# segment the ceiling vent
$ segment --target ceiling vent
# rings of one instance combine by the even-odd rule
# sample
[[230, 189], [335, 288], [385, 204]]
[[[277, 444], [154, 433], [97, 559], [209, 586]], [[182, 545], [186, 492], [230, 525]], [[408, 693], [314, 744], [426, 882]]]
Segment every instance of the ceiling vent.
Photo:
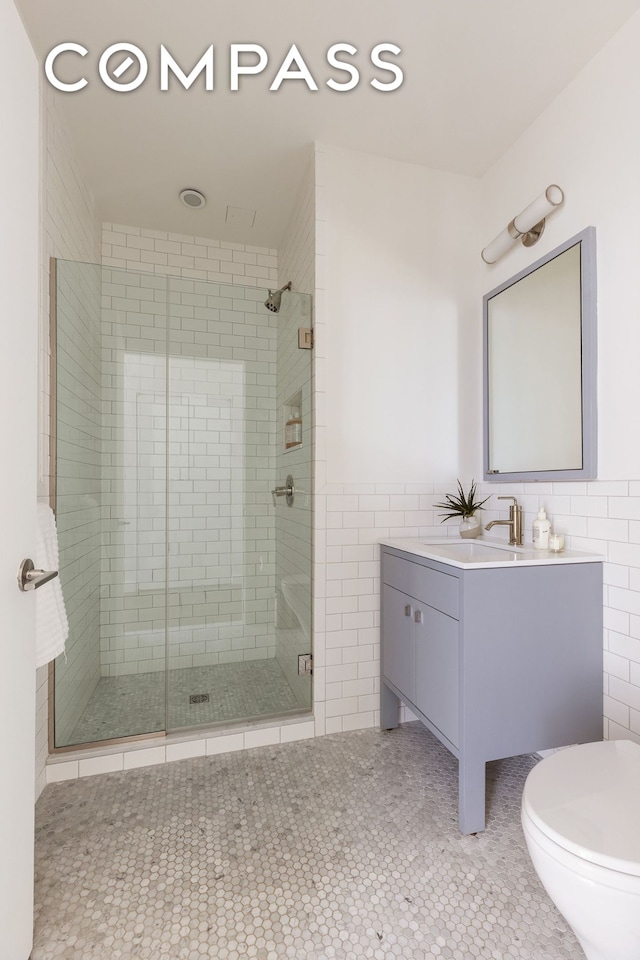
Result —
[[206, 203], [206, 198], [203, 193], [193, 188], [184, 188], [179, 194], [179, 198], [184, 205], [192, 209], [198, 209], [203, 207]]
[[256, 210], [249, 209], [236, 206], [227, 205], [225, 221], [228, 224], [247, 227], [253, 227], [256, 215]]

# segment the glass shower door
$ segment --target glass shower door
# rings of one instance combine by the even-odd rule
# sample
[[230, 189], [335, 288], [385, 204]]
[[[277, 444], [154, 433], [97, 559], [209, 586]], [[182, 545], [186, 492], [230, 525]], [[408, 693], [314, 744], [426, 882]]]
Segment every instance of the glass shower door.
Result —
[[[278, 482], [280, 453], [284, 450], [284, 404], [279, 404], [279, 342], [282, 317], [265, 309], [266, 289], [171, 278], [169, 286], [169, 510], [167, 723], [169, 730], [287, 715], [310, 709], [310, 681], [297, 678], [297, 656], [280, 644], [276, 613], [278, 561], [277, 526], [281, 503], [276, 506], [271, 492]], [[305, 531], [310, 565], [310, 509]], [[305, 368], [309, 369], [309, 352], [305, 351]], [[309, 431], [306, 447], [310, 463]]]
[[[310, 325], [310, 297], [286, 292], [278, 314], [265, 309], [266, 289], [185, 279], [58, 261], [57, 317], [56, 510], [60, 544], [60, 573], [71, 630], [65, 657], [57, 658], [53, 672], [54, 750], [173, 730], [294, 715], [311, 709], [311, 679], [299, 674], [299, 656], [311, 653], [311, 352], [298, 349], [298, 327]], [[290, 504], [271, 493], [293, 473], [296, 492]]]
[[156, 733], [165, 730], [166, 508], [166, 369], [167, 365], [166, 278], [91, 265], [57, 261], [56, 512], [60, 546], [60, 572], [70, 627], [66, 655], [58, 658], [54, 667], [55, 748]]
[[304, 711], [312, 710], [312, 677], [309, 671], [309, 655], [313, 654], [312, 635], [312, 382], [312, 350], [301, 346], [306, 338], [299, 332], [311, 329], [311, 296], [293, 291], [283, 295], [278, 319], [276, 473], [277, 484], [284, 484], [288, 475], [293, 476], [295, 493], [292, 503], [277, 497], [275, 511], [276, 570], [276, 661], [293, 692], [297, 709]]

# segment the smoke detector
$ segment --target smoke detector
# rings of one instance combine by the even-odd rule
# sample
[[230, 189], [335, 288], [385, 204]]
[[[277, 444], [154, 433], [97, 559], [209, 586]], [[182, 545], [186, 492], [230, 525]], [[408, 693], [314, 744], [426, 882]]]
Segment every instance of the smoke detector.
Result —
[[182, 203], [191, 209], [201, 209], [206, 203], [206, 198], [203, 193], [194, 188], [186, 188], [179, 192], [179, 197]]

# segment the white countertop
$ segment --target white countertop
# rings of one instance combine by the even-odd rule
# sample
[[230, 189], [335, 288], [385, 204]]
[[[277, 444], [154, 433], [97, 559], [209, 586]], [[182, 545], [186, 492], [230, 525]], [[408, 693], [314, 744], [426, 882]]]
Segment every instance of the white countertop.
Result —
[[483, 537], [472, 539], [452, 538], [431, 538], [386, 539], [379, 541], [384, 545], [409, 553], [463, 569], [477, 569], [514, 566], [538, 566], [555, 564], [604, 562], [605, 556], [572, 550], [565, 550], [559, 553], [534, 549], [531, 545], [511, 546], [504, 541]]

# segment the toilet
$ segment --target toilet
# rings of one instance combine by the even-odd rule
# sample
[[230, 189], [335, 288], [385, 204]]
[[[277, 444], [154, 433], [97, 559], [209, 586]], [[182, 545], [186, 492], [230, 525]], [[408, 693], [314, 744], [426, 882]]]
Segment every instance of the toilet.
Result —
[[590, 743], [559, 751], [541, 761], [527, 776], [522, 799], [522, 825], [531, 860], [545, 889], [576, 935], [588, 960], [640, 960], [640, 746], [628, 739]]

